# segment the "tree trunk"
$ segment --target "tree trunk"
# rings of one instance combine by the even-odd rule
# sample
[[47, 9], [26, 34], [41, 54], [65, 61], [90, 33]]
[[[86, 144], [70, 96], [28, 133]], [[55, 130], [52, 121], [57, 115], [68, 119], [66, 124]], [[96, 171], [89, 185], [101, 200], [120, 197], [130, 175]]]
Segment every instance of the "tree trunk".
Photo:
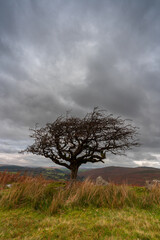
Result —
[[78, 171], [78, 166], [75, 166], [71, 168], [71, 175], [70, 176], [71, 180], [74, 180], [72, 181], [76, 180]]

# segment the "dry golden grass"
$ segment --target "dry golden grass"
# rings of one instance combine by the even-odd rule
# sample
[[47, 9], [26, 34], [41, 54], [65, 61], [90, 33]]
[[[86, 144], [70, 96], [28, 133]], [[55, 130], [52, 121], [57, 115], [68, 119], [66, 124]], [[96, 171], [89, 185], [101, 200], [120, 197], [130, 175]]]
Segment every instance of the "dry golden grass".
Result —
[[15, 174], [7, 172], [8, 171], [3, 171], [5, 172], [0, 172], [0, 184], [1, 188], [5, 187], [6, 184], [9, 184], [15, 182], [23, 182], [26, 178], [27, 176], [25, 175], [21, 176], [20, 173], [15, 173]]
[[[20, 176], [20, 174], [12, 174], [8, 173], [4, 172], [6, 173], [1, 174], [1, 181], [2, 185], [0, 193], [0, 206], [13, 208], [20, 207], [28, 205], [33, 207], [36, 209], [40, 208], [44, 208], [45, 204], [50, 200], [50, 202], [53, 196], [52, 194], [53, 192], [52, 188], [47, 187], [55, 182], [45, 179], [41, 176], [35, 177], [24, 176]], [[11, 183], [12, 185], [10, 189], [9, 189], [5, 187], [7, 183]]]
[[[89, 180], [82, 182], [75, 182], [72, 184], [67, 183], [63, 184], [56, 182], [46, 180], [41, 176], [33, 178], [32, 177], [22, 176], [17, 175], [15, 178], [11, 188], [9, 189], [4, 188], [0, 192], [0, 206], [12, 208], [22, 207], [29, 206], [35, 209], [39, 209], [44, 210], [52, 214], [56, 213], [61, 210], [70, 208], [79, 207], [87, 207], [91, 206], [98, 208], [112, 208], [137, 207], [143, 209], [153, 208], [154, 207], [160, 205], [160, 188], [156, 187], [152, 188], [150, 191], [144, 188], [136, 187], [131, 187], [127, 185], [120, 185], [118, 186], [111, 183], [106, 186], [98, 186]], [[9, 182], [10, 176], [5, 173], [3, 178], [3, 182]]]
[[55, 197], [54, 195], [50, 208], [50, 212], [53, 213], [58, 212], [56, 211], [60, 208], [67, 207], [86, 206], [85, 207], [89, 206], [102, 207], [117, 208], [121, 208], [127, 205], [133, 205], [133, 200], [135, 200], [135, 193], [126, 185], [117, 186], [113, 184], [109, 184], [108, 186], [99, 186], [95, 185], [92, 181], [87, 180], [82, 183], [76, 183], [75, 181], [71, 187], [69, 186], [64, 189], [61, 189]]

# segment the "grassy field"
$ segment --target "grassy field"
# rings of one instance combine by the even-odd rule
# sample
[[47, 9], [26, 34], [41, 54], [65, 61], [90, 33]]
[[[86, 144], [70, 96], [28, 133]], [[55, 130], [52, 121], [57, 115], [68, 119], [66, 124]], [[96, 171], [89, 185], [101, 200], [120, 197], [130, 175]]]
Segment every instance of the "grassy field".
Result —
[[0, 209], [0, 239], [5, 240], [15, 239], [34, 240], [44, 240], [42, 239], [55, 240], [100, 240], [104, 239], [107, 240], [122, 240], [126, 239], [130, 240], [143, 239], [143, 240], [160, 239], [160, 211], [152, 211], [129, 208], [119, 209], [95, 208], [85, 208], [81, 209], [69, 209], [53, 216], [48, 216], [32, 209], [24, 209], [8, 210], [8, 211]]
[[[116, 240], [124, 239], [133, 240], [160, 240], [160, 188], [154, 188], [150, 191], [141, 187], [130, 187], [125, 185], [119, 186], [111, 184], [107, 186], [97, 186], [90, 181], [86, 181], [82, 183], [76, 183], [71, 186], [63, 182], [51, 182], [46, 180], [41, 177], [33, 178], [16, 176], [12, 177], [6, 174], [0, 176], [1, 181], [0, 200], [0, 240], [18, 239], [31, 240], [40, 240], [44, 239], [53, 240]], [[6, 187], [5, 183], [13, 183], [11, 188]]]

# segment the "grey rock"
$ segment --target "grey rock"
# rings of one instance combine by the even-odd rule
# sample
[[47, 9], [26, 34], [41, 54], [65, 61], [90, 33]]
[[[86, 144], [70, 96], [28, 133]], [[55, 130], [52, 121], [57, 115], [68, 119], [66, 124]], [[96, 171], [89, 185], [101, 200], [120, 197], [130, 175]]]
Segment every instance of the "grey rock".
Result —
[[160, 180], [154, 179], [155, 180], [147, 181], [146, 182], [146, 187], [149, 191], [150, 190], [155, 187], [160, 187]]
[[100, 176], [99, 175], [96, 179], [96, 185], [108, 185], [109, 183]]

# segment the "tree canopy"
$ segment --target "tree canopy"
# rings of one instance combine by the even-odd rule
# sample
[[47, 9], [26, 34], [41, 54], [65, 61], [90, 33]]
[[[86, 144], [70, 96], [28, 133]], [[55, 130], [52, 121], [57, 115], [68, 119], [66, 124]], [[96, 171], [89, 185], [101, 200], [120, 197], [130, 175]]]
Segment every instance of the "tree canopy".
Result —
[[66, 115], [65, 117], [61, 116], [56, 119], [53, 123], [47, 123], [44, 127], [40, 128], [31, 129], [32, 133], [31, 133], [30, 137], [34, 139], [34, 143], [26, 148], [23, 152], [30, 152], [34, 154], [43, 156], [50, 159], [55, 163], [59, 165], [63, 166], [71, 170], [71, 179], [76, 179], [78, 170], [81, 164], [103, 162], [106, 157], [107, 152], [112, 154], [119, 155], [125, 154], [126, 150], [128, 150], [135, 146], [140, 146], [137, 138], [138, 128], [132, 125], [130, 121], [121, 119], [121, 117], [115, 117], [111, 114], [107, 114], [107, 112], [99, 109], [95, 107], [92, 112], [88, 113], [82, 118], [75, 117]]

